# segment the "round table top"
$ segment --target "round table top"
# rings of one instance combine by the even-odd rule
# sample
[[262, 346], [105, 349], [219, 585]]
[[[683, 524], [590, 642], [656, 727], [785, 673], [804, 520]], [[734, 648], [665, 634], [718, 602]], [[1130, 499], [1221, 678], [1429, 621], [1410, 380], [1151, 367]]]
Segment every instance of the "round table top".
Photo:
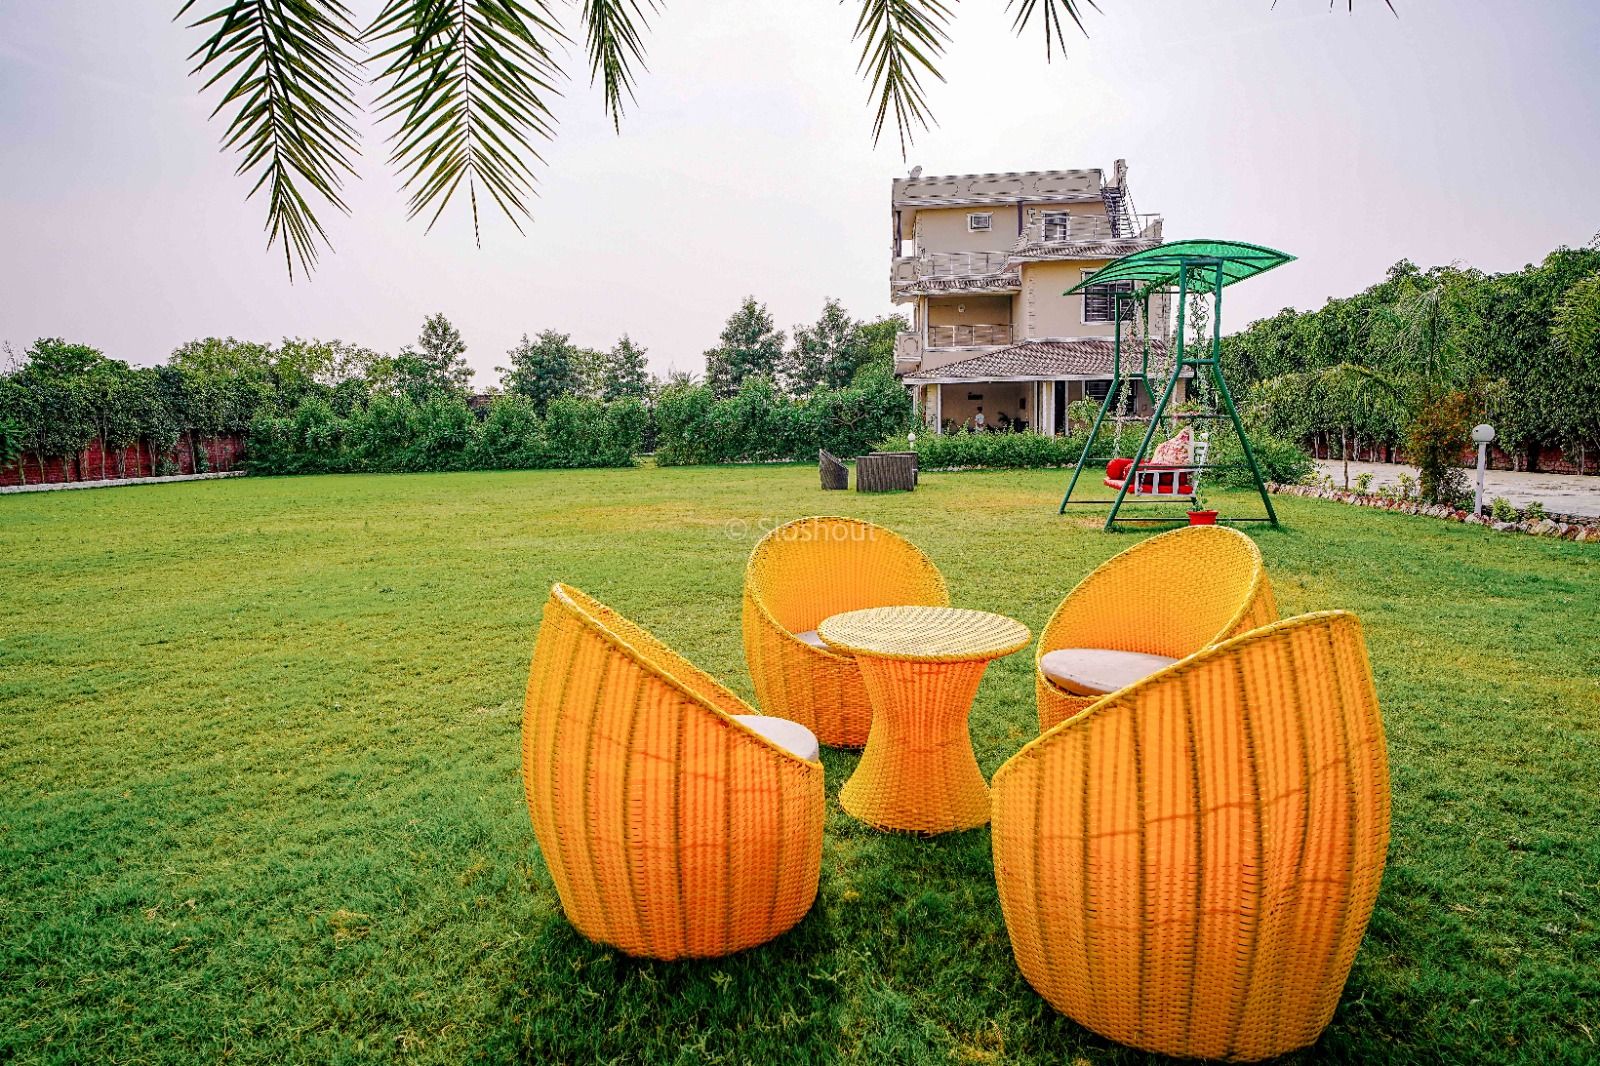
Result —
[[829, 616], [818, 625], [817, 635], [832, 648], [852, 654], [911, 661], [950, 662], [989, 660], [1006, 656], [1026, 646], [1032, 638], [1028, 627], [1003, 615], [969, 609], [923, 606], [901, 606], [856, 610]]

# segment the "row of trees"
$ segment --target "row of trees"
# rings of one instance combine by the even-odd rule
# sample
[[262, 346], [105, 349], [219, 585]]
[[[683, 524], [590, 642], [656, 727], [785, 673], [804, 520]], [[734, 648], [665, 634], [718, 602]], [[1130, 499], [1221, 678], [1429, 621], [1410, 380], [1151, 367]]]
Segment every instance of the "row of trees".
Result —
[[[79, 478], [124, 477], [123, 452], [141, 443], [153, 458], [156, 473], [174, 473], [180, 440], [203, 469], [203, 440], [225, 434], [248, 435], [251, 467], [274, 473], [524, 466], [616, 465], [653, 442], [659, 424], [668, 424], [667, 461], [694, 462], [798, 456], [828, 445], [853, 453], [898, 427], [905, 394], [892, 380], [893, 339], [903, 320], [857, 321], [830, 299], [815, 325], [796, 327], [789, 347], [764, 306], [746, 298], [707, 357], [706, 379], [675, 371], [662, 380], [649, 374], [646, 350], [624, 335], [606, 352], [574, 345], [570, 335], [547, 329], [512, 346], [488, 403], [468, 393], [472, 375], [462, 334], [443, 314], [428, 316], [416, 341], [392, 355], [337, 340], [286, 339], [277, 345], [212, 337], [183, 344], [162, 367], [135, 368], [88, 346], [51, 338], [37, 341], [0, 376], [0, 464], [20, 466], [24, 454], [44, 459], [59, 459]], [[761, 396], [794, 417], [781, 435], [733, 427], [731, 402], [742, 395], [745, 411]], [[101, 469], [86, 470], [84, 456], [97, 436], [104, 445]]]
[[747, 296], [725, 325], [715, 346], [705, 352], [706, 383], [718, 399], [731, 398], [751, 377], [767, 378], [781, 393], [802, 399], [823, 391], [848, 387], [860, 373], [875, 370], [892, 374], [895, 333], [910, 327], [900, 314], [867, 321], [853, 319], [837, 300], [828, 299], [815, 324], [794, 326], [790, 344], [765, 305]]
[[1496, 426], [1501, 446], [1525, 465], [1536, 464], [1540, 448], [1559, 447], [1581, 467], [1600, 446], [1600, 242], [1583, 249], [1561, 248], [1519, 272], [1496, 275], [1454, 265], [1423, 270], [1406, 260], [1389, 269], [1384, 280], [1349, 298], [1332, 300], [1315, 312], [1284, 311], [1224, 340], [1223, 356], [1231, 379], [1248, 387], [1252, 408], [1269, 432], [1298, 441], [1320, 436], [1338, 444], [1346, 455], [1362, 446], [1404, 447], [1421, 469], [1423, 495], [1436, 500], [1456, 495], [1461, 489], [1453, 464], [1468, 444], [1468, 428], [1485, 417]]

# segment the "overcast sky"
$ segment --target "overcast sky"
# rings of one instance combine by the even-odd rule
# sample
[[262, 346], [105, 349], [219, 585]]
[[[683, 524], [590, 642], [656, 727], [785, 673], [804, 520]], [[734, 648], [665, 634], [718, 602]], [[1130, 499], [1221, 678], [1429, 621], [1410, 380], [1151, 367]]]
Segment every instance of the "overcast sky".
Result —
[[42, 334], [80, 340], [135, 363], [161, 362], [175, 345], [198, 336], [341, 338], [391, 352], [415, 337], [424, 315], [441, 310], [461, 329], [482, 385], [520, 334], [553, 327], [600, 348], [625, 332], [649, 348], [653, 369], [699, 369], [725, 317], [747, 292], [768, 303], [782, 328], [813, 319], [829, 295], [864, 317], [888, 311], [889, 181], [919, 163], [927, 174], [1109, 166], [1125, 156], [1137, 209], [1165, 214], [1167, 237], [1230, 237], [1282, 248], [1300, 260], [1229, 293], [1226, 326], [1359, 290], [1402, 256], [1426, 265], [1457, 260], [1492, 271], [1516, 269], [1560, 244], [1583, 245], [1600, 229], [1600, 2], [1589, 0], [1397, 0], [1398, 20], [1375, 0], [1330, 13], [1323, 0], [1164, 0], [1105, 0], [1065, 59], [1046, 64], [1040, 38], [1014, 39], [1001, 0], [961, 3], [945, 75], [929, 92], [940, 126], [920, 136], [905, 163], [890, 139], [873, 148], [865, 88], [854, 72], [852, 3], [725, 0], [671, 3], [655, 21], [639, 102], [615, 135], [585, 77], [568, 85], [527, 236], [489, 216], [479, 251], [466, 212], [452, 207], [430, 233], [407, 219], [378, 134], [367, 132], [364, 178], [349, 191], [353, 217], [326, 217], [335, 247], [312, 279], [288, 282], [281, 254], [266, 252], [260, 201], [250, 202], [184, 63], [198, 35], [169, 21], [179, 0], [0, 0], [0, 338], [20, 348]]

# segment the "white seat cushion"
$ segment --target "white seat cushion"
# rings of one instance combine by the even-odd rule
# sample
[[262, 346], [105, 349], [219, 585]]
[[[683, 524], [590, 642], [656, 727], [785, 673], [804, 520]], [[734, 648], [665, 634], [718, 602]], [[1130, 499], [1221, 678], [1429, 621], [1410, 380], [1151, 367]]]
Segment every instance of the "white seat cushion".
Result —
[[804, 760], [817, 761], [819, 757], [819, 744], [815, 735], [807, 728], [797, 723], [773, 716], [759, 715], [734, 715], [733, 719]]
[[792, 634], [799, 640], [807, 644], [817, 648], [826, 649], [827, 645], [818, 634], [816, 630], [812, 630]]
[[1178, 661], [1170, 657], [1152, 654], [1089, 648], [1067, 648], [1046, 653], [1040, 660], [1040, 670], [1056, 684], [1073, 694], [1089, 696], [1101, 695], [1119, 690]]

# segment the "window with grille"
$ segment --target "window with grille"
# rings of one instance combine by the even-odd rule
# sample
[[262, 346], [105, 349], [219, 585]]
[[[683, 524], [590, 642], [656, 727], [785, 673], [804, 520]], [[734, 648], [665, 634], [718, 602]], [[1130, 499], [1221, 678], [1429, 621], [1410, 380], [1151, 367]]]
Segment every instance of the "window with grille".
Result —
[[967, 218], [969, 232], [989, 232], [992, 228], [992, 212], [984, 212], [982, 213], [968, 213]]
[[1042, 240], [1046, 242], [1069, 240], [1071, 235], [1071, 214], [1066, 211], [1044, 211], [1042, 215]]
[[[1133, 284], [1130, 280], [1094, 286], [1083, 291], [1083, 323], [1111, 323], [1114, 319], [1112, 296], [1114, 292], [1133, 292]], [[1124, 312], [1125, 319], [1129, 314], [1129, 310], [1125, 305]], [[1090, 275], [1093, 271], [1086, 271], [1085, 276]]]

